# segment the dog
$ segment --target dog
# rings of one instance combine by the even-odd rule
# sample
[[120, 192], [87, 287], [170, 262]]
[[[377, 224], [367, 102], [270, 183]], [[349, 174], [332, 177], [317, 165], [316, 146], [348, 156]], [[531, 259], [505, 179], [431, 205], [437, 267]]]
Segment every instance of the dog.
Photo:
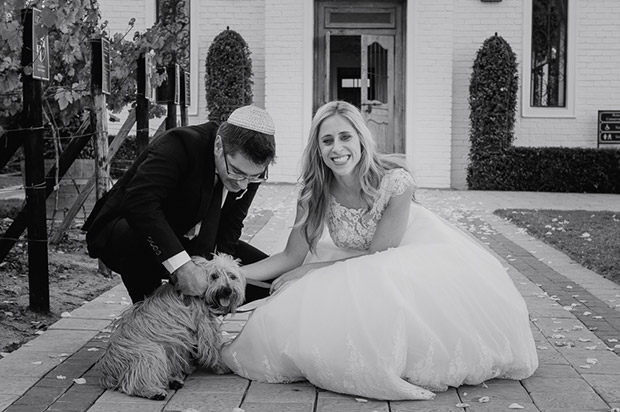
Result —
[[219, 316], [235, 312], [237, 307], [243, 303], [246, 282], [239, 268], [238, 262], [229, 255], [216, 254], [210, 262], [202, 257], [192, 257], [193, 262], [205, 270], [209, 286], [203, 296], [185, 296], [170, 283], [163, 284], [150, 296], [125, 311], [115, 322], [115, 329], [110, 338], [109, 344], [98, 364], [102, 373], [100, 383], [104, 388], [154, 400], [163, 400], [168, 396], [167, 388], [180, 389], [184, 383], [184, 377], [194, 372], [197, 366], [207, 368], [219, 374], [231, 372], [223, 363], [220, 356], [221, 340]]

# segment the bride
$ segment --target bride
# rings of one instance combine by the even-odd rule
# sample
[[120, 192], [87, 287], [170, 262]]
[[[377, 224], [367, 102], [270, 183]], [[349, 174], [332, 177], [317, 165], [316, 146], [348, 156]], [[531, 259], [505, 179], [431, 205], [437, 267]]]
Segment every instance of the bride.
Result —
[[254, 311], [240, 334], [222, 349], [225, 362], [236, 374], [254, 380], [277, 383], [307, 380], [318, 387], [336, 392], [384, 400], [431, 399], [435, 392], [466, 384], [474, 385], [493, 378], [525, 379], [536, 370], [538, 361], [525, 303], [500, 263], [480, 245], [414, 201], [414, 182], [402, 157], [378, 153], [370, 131], [357, 108], [345, 102], [335, 100], [321, 107], [313, 118], [309, 142], [305, 150], [296, 221], [283, 251], [243, 268], [248, 279], [273, 280], [271, 297]]

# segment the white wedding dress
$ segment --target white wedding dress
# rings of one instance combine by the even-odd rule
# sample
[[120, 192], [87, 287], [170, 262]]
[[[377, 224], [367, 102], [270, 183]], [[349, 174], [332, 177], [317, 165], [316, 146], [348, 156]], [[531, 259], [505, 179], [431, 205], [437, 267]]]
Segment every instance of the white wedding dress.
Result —
[[390, 196], [403, 193], [407, 185], [413, 184], [411, 176], [402, 169], [397, 169], [384, 176], [379, 194], [371, 211], [348, 209], [331, 199], [327, 234], [317, 247], [317, 256], [310, 255], [310, 260], [332, 260], [348, 256], [358, 256], [309, 273], [271, 297], [253, 312], [241, 333], [222, 349], [225, 362], [236, 374], [253, 380], [276, 383], [306, 380], [317, 386], [331, 391], [384, 400], [431, 399], [434, 391], [441, 391], [464, 384], [474, 385], [493, 378], [525, 379], [536, 370], [538, 361], [525, 303], [501, 264], [488, 252], [469, 237], [418, 204], [412, 203], [407, 231], [399, 247], [369, 255], [365, 253]]

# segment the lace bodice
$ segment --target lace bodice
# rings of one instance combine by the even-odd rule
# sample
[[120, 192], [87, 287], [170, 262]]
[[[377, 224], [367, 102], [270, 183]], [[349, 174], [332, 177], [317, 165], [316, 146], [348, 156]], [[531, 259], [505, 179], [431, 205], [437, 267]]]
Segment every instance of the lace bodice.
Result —
[[342, 205], [332, 196], [330, 200], [327, 221], [327, 226], [331, 237], [335, 245], [339, 247], [365, 251], [369, 249], [378, 224], [382, 217], [391, 197], [402, 194], [406, 189], [414, 184], [412, 176], [405, 169], [392, 169], [383, 178], [373, 203], [373, 207], [369, 210], [364, 209], [348, 208]]

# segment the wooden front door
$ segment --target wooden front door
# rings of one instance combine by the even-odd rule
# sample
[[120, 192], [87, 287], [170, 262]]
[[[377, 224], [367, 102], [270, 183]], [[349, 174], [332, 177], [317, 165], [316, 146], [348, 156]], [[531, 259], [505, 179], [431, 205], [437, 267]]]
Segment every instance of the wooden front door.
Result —
[[380, 151], [404, 153], [405, 142], [404, 131], [404, 70], [403, 39], [402, 4], [391, 1], [357, 2], [343, 1], [317, 2], [315, 85], [315, 110], [323, 103], [333, 100], [345, 100], [355, 105], [360, 109], [375, 137]]

